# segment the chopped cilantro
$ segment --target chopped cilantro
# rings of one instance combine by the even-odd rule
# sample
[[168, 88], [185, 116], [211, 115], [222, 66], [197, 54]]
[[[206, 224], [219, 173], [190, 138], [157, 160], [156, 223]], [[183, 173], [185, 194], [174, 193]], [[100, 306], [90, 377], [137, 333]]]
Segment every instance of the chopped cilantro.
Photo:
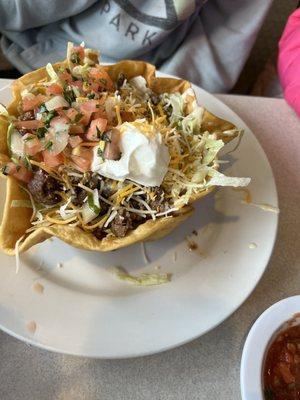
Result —
[[31, 171], [32, 169], [31, 163], [30, 162], [30, 158], [26, 155], [25, 154], [24, 161], [24, 165], [27, 169]]
[[89, 93], [87, 96], [88, 99], [94, 99], [95, 97], [95, 93]]
[[57, 71], [58, 72], [62, 73], [63, 71], [64, 73], [65, 69], [63, 66], [60, 66]]
[[53, 145], [53, 142], [52, 141], [48, 141], [45, 146], [45, 148], [44, 146], [45, 150], [49, 150]]
[[80, 121], [83, 116], [83, 114], [82, 113], [78, 113], [78, 115], [77, 113], [74, 119], [74, 122], [77, 123]]
[[58, 113], [54, 110], [50, 111], [47, 115], [44, 120], [45, 126], [47, 128], [49, 128], [50, 124], [50, 122], [57, 114]]
[[5, 166], [2, 166], [1, 171], [3, 175], [8, 175], [9, 173], [9, 167], [7, 165], [3, 165]]
[[27, 138], [23, 139], [26, 143], [27, 142], [32, 140], [36, 137], [32, 135], [33, 136], [28, 136]]
[[96, 134], [97, 138], [101, 138], [102, 133], [98, 127], [97, 125], [96, 128]]
[[47, 112], [47, 109], [44, 103], [42, 103], [39, 108], [39, 113]]
[[103, 150], [99, 147], [98, 146], [97, 153], [98, 156], [103, 158]]
[[76, 101], [76, 97], [73, 91], [70, 87], [66, 85], [64, 88], [63, 93], [63, 95], [66, 101], [67, 101], [71, 106], [72, 102]]
[[37, 134], [37, 136], [39, 139], [44, 138], [47, 131], [47, 128], [45, 127], [42, 127], [38, 128], [36, 132]]
[[70, 58], [70, 61], [75, 64], [79, 64], [80, 62], [80, 57], [78, 52], [73, 52]]
[[111, 143], [111, 139], [109, 137], [107, 133], [103, 133], [103, 134], [101, 139], [106, 142]]

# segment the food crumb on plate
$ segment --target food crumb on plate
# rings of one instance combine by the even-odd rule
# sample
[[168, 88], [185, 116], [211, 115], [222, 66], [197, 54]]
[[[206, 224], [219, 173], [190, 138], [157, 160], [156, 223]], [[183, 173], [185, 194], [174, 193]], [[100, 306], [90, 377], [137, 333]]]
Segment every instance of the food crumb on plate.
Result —
[[39, 294], [43, 294], [44, 290], [44, 286], [40, 283], [38, 282], [34, 282], [32, 286], [32, 290], [37, 293]]
[[256, 249], [257, 248], [257, 244], [253, 242], [251, 242], [251, 244], [250, 242], [248, 246], [249, 248], [250, 249]]
[[177, 260], [177, 253], [178, 252], [174, 251], [173, 256], [173, 261], [176, 262]]
[[187, 244], [189, 251], [194, 251], [198, 249], [198, 245], [192, 240], [187, 236], [186, 238]]
[[60, 268], [58, 269], [63, 268], [63, 263], [59, 262], [57, 264], [57, 268]]
[[26, 328], [29, 333], [34, 334], [36, 331], [37, 327], [37, 323], [34, 321], [30, 321], [26, 324]]
[[144, 273], [137, 275], [132, 275], [126, 271], [123, 267], [113, 267], [109, 270], [114, 273], [117, 278], [123, 281], [126, 281], [132, 284], [139, 286], [148, 286], [165, 284], [171, 281], [172, 274], [168, 273]]

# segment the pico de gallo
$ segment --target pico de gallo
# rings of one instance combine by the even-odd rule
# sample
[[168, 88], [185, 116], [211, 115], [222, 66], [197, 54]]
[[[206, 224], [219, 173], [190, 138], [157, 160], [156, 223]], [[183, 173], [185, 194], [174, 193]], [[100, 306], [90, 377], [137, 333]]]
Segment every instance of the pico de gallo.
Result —
[[265, 361], [263, 374], [264, 384], [264, 390], [265, 400], [300, 400], [300, 325], [296, 325], [288, 328], [282, 332], [279, 333], [268, 349]]

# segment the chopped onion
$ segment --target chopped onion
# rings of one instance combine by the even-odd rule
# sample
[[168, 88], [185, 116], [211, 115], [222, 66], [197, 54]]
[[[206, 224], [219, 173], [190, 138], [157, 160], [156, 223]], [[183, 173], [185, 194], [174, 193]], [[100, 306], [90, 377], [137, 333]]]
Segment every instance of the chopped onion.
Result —
[[60, 153], [64, 150], [68, 143], [69, 135], [68, 133], [69, 125], [61, 123], [57, 124], [56, 124], [55, 128], [51, 128], [46, 135], [45, 140], [45, 145], [50, 142], [52, 143], [51, 147], [47, 150], [52, 154], [50, 155], [56, 155]]
[[87, 201], [83, 206], [82, 209], [82, 216], [84, 224], [86, 224], [90, 222], [98, 216], [98, 213], [95, 213], [89, 206]]
[[63, 96], [58, 95], [53, 97], [45, 103], [45, 107], [46, 107], [48, 111], [51, 111], [60, 108], [65, 107], [69, 107], [69, 103], [65, 100]]

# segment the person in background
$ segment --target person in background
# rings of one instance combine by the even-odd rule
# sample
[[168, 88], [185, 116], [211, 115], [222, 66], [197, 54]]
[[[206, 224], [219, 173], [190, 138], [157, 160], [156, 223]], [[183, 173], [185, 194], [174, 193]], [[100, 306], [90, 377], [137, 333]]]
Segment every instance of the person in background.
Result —
[[284, 96], [286, 100], [300, 117], [300, 8], [299, 8], [291, 14], [289, 18], [279, 43], [278, 68], [279, 78], [284, 92]]
[[100, 50], [102, 62], [114, 62], [120, 59], [140, 59], [153, 63], [162, 71], [185, 78], [212, 92], [227, 92], [233, 87], [245, 63], [272, 0], [127, 0], [0, 0], [0, 30], [2, 34], [1, 47], [5, 56], [20, 72], [25, 73], [44, 65], [49, 62], [54, 62], [64, 58], [67, 42], [71, 41], [78, 44], [84, 41], [86, 46]]

